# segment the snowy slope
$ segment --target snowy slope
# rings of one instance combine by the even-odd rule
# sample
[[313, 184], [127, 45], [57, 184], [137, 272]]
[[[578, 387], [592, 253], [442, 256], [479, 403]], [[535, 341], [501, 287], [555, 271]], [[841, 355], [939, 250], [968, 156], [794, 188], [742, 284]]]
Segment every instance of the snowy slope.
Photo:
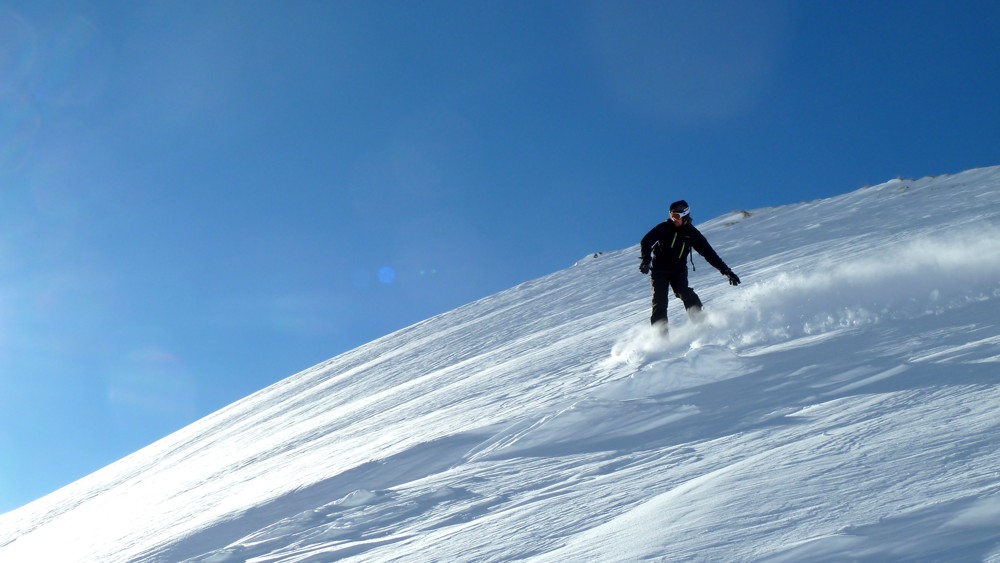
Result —
[[729, 215], [700, 224], [702, 231], [745, 283], [736, 289], [700, 258], [691, 279], [710, 311], [706, 325], [693, 327], [675, 300], [671, 302], [671, 341], [664, 345], [647, 334], [649, 280], [638, 273], [637, 247], [585, 258], [575, 266], [419, 323], [279, 382], [43, 499], [0, 517], [0, 561], [393, 561], [878, 560], [1000, 560], [1000, 167], [914, 181], [895, 180], [830, 199]]

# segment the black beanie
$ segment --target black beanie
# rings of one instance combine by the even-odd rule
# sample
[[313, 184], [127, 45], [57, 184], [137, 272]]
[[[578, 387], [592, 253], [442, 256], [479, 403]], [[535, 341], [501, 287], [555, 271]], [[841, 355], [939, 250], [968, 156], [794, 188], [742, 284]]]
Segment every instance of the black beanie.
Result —
[[690, 208], [685, 200], [680, 200], [675, 202], [670, 205], [670, 212], [678, 212], [682, 213]]

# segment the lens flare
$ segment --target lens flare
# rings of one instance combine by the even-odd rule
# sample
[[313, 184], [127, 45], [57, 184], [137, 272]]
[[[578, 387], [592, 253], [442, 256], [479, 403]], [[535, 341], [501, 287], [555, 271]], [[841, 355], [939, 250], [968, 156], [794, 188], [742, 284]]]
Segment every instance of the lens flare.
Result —
[[378, 278], [380, 282], [387, 285], [392, 284], [396, 280], [397, 274], [394, 268], [390, 266], [383, 266], [378, 273]]

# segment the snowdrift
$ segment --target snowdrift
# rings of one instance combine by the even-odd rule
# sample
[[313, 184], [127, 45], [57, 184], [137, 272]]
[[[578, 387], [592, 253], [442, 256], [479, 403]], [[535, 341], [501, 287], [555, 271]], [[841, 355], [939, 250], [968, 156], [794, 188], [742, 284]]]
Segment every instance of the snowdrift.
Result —
[[789, 561], [942, 559], [1000, 561], [1000, 167], [913, 181], [896, 180], [822, 201], [728, 214], [699, 226], [745, 283], [734, 289], [701, 259], [690, 280], [709, 308], [705, 324], [689, 324], [676, 299], [670, 303], [671, 340], [663, 342], [648, 331], [649, 280], [637, 273], [637, 248], [597, 253], [568, 268], [404, 329], [281, 381], [45, 498], [0, 517], [0, 561], [544, 561], [733, 560]]

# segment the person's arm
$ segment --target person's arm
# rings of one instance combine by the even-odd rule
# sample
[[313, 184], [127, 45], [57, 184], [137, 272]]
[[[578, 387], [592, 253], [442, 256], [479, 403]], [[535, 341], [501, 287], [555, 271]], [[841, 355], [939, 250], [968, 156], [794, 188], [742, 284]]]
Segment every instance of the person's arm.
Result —
[[692, 227], [692, 234], [691, 236], [692, 246], [700, 255], [704, 257], [709, 264], [722, 272], [729, 269], [725, 262], [719, 256], [706, 239], [698, 230]]
[[641, 257], [644, 262], [651, 260], [651, 253], [653, 245], [660, 239], [659, 233], [663, 224], [661, 223], [653, 228], [645, 235], [641, 241]]
[[642, 274], [648, 274], [650, 271], [652, 257], [651, 256], [652, 248], [660, 238], [659, 231], [662, 227], [662, 223], [653, 228], [645, 235], [641, 241], [640, 248], [641, 255], [640, 257], [641, 261], [639, 269]]
[[725, 276], [729, 279], [729, 283], [734, 286], [739, 285], [741, 282], [739, 278], [716, 253], [707, 240], [697, 229], [693, 229], [692, 240], [692, 247], [709, 262], [709, 264], [717, 269]]

